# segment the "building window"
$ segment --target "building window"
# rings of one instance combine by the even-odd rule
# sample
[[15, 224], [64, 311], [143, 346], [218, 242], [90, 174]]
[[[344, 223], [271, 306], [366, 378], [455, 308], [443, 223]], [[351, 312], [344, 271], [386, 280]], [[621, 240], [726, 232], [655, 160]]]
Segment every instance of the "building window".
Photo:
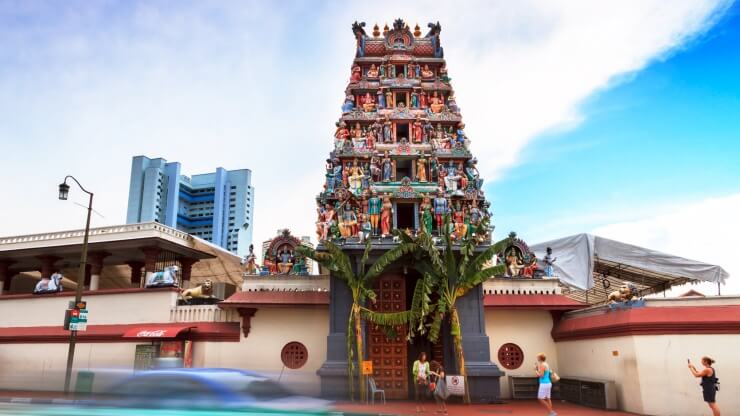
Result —
[[522, 364], [524, 360], [524, 355], [522, 349], [518, 345], [511, 343], [506, 343], [501, 346], [498, 351], [498, 360], [501, 365], [505, 368], [511, 370], [519, 368]]
[[308, 357], [308, 352], [306, 347], [301, 342], [290, 342], [284, 346], [281, 352], [281, 358], [284, 365], [290, 369], [298, 369], [302, 367], [306, 364]]

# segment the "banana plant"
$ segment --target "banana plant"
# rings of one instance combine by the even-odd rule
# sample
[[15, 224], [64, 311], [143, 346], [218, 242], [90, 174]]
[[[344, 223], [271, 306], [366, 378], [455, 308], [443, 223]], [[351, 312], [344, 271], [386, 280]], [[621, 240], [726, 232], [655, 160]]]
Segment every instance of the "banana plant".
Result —
[[[303, 255], [316, 261], [330, 271], [337, 278], [342, 281], [349, 287], [352, 297], [352, 304], [348, 321], [347, 334], [348, 369], [350, 396], [354, 400], [354, 389], [355, 371], [361, 369], [364, 353], [362, 324], [363, 318], [368, 321], [384, 327], [393, 327], [411, 323], [414, 313], [410, 310], [392, 313], [383, 313], [374, 311], [367, 307], [368, 302], [375, 303], [376, 295], [372, 288], [373, 282], [382, 274], [384, 270], [400, 258], [416, 249], [415, 243], [404, 242], [385, 252], [368, 268], [367, 264], [372, 247], [371, 239], [368, 239], [357, 272], [352, 266], [350, 257], [337, 245], [329, 241], [323, 242], [326, 251], [317, 251], [312, 248], [304, 246], [297, 247], [296, 251]], [[359, 379], [359, 397], [361, 402], [365, 401], [367, 380], [360, 370]]]
[[[416, 237], [401, 237], [404, 244], [414, 244], [415, 249], [424, 253], [416, 267], [423, 275], [423, 280], [436, 290], [439, 296], [434, 305], [426, 305], [425, 309], [411, 312], [410, 317], [417, 320], [418, 326], [423, 326], [427, 316], [431, 313], [431, 322], [426, 329], [417, 328], [422, 332], [426, 330], [429, 341], [433, 343], [438, 342], [443, 321], [448, 318], [450, 322], [450, 333], [453, 339], [456, 366], [461, 376], [466, 376], [460, 317], [456, 305], [457, 300], [466, 295], [469, 291], [492, 277], [505, 274], [505, 265], [492, 265], [491, 262], [496, 253], [502, 252], [511, 241], [510, 237], [500, 241], [482, 250], [479, 250], [479, 241], [474, 238], [463, 239], [459, 246], [453, 246], [449, 214], [445, 219], [444, 229], [441, 235], [444, 244], [442, 249], [438, 248], [432, 236], [423, 232]], [[468, 383], [465, 383], [465, 402], [470, 403]]]

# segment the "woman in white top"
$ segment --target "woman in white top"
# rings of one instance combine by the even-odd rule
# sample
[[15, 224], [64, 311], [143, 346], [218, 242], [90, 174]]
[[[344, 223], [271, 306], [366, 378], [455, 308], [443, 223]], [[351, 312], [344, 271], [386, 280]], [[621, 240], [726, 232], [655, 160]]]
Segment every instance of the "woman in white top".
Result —
[[423, 406], [424, 399], [427, 393], [429, 375], [430, 373], [430, 366], [425, 352], [421, 352], [418, 359], [413, 363], [412, 372], [414, 379], [415, 394], [416, 404], [417, 402], [416, 411], [417, 413], [421, 412], [425, 412], [424, 405]]

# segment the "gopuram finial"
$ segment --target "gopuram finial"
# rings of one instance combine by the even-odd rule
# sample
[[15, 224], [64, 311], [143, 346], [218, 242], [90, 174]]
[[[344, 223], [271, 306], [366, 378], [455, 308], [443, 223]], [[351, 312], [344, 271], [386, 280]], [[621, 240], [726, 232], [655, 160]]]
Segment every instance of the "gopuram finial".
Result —
[[376, 23], [373, 28], [373, 32], [372, 33], [373, 37], [377, 37], [376, 38], [380, 36], [380, 30], [378, 24]]
[[387, 36], [388, 33], [390, 29], [389, 28], [388, 24], [386, 23], [383, 30], [383, 36]]
[[419, 25], [418, 22], [415, 26], [413, 34], [417, 38], [421, 36], [421, 30]]

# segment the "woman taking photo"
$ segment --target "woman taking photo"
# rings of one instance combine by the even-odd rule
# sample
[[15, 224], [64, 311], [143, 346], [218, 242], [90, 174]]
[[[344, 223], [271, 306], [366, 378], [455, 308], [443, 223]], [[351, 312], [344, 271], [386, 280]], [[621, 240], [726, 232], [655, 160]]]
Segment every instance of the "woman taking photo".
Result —
[[423, 406], [424, 399], [427, 393], [430, 370], [430, 366], [425, 352], [421, 352], [418, 359], [413, 363], [412, 374], [414, 379], [416, 406], [416, 413], [425, 412], [424, 405]]
[[535, 365], [535, 369], [536, 373], [539, 378], [539, 386], [537, 398], [540, 402], [548, 411], [548, 416], [555, 416], [558, 414], [552, 409], [551, 394], [552, 387], [551, 374], [551, 370], [548, 363], [546, 361], [546, 357], [544, 353], [537, 354], [537, 362]]
[[715, 371], [712, 366], [716, 362], [709, 357], [702, 357], [701, 362], [704, 367], [701, 371], [697, 371], [696, 367], [688, 360], [688, 367], [694, 377], [701, 378], [701, 384], [703, 391], [703, 397], [705, 402], [707, 402], [714, 416], [720, 416], [720, 410], [716, 403], [716, 393], [719, 388], [718, 386], [719, 382]]

